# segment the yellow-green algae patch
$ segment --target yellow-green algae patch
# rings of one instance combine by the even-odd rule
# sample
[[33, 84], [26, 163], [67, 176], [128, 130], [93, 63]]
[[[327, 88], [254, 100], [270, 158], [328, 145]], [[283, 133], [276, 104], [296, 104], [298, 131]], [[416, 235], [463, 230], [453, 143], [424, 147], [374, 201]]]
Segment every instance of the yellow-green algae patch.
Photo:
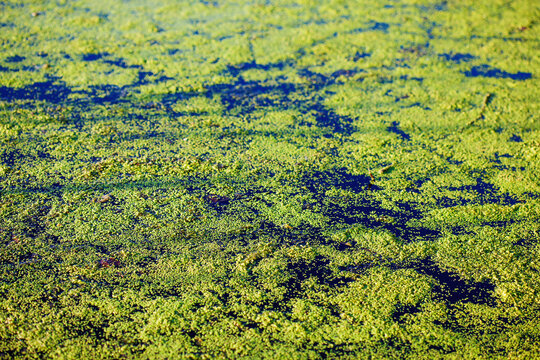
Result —
[[416, 358], [540, 359], [539, 209], [540, 181], [539, 61], [540, 9], [534, 1], [290, 1], [128, 1], [113, 2], [77, 1], [2, 1], [0, 10], [0, 358], [266, 358], [299, 359]]

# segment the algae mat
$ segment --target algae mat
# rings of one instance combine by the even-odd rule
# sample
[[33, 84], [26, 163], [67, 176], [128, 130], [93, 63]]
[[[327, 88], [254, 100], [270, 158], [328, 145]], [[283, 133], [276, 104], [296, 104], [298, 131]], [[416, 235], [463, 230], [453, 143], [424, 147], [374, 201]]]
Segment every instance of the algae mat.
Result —
[[353, 358], [540, 358], [540, 228], [540, 186], [539, 59], [540, 9], [536, 1], [267, 1], [0, 1], [0, 358], [280, 358], [284, 359]]

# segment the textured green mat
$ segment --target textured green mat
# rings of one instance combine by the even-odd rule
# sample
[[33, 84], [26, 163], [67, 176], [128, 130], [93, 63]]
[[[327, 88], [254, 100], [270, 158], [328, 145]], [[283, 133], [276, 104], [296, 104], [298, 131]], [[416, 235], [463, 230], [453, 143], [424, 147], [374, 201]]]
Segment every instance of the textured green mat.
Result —
[[536, 1], [252, 1], [58, 1], [0, 1], [0, 358], [106, 358], [431, 359], [540, 359], [540, 153], [539, 88], [540, 8]]

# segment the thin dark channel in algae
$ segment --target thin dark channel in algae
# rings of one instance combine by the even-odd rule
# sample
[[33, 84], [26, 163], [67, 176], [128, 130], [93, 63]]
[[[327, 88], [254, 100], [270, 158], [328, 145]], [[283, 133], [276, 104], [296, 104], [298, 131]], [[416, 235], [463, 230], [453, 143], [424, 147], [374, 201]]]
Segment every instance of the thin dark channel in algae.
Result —
[[468, 77], [477, 77], [500, 78], [507, 78], [520, 81], [527, 80], [532, 78], [532, 73], [526, 72], [520, 72], [512, 73], [496, 68], [483, 64], [485, 65], [476, 66], [472, 67], [469, 71], [465, 71], [464, 74]]

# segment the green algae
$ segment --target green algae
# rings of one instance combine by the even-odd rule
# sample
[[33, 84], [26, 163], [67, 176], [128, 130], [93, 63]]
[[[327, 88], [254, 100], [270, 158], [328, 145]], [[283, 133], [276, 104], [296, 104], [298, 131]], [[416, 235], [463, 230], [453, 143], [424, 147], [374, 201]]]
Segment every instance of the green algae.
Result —
[[540, 9], [533, 1], [427, 2], [308, 1], [170, 2], [130, 1], [111, 4], [82, 1], [0, 2], [0, 242], [0, 355], [7, 358], [527, 358], [540, 357], [539, 290], [539, 136], [537, 68]]

